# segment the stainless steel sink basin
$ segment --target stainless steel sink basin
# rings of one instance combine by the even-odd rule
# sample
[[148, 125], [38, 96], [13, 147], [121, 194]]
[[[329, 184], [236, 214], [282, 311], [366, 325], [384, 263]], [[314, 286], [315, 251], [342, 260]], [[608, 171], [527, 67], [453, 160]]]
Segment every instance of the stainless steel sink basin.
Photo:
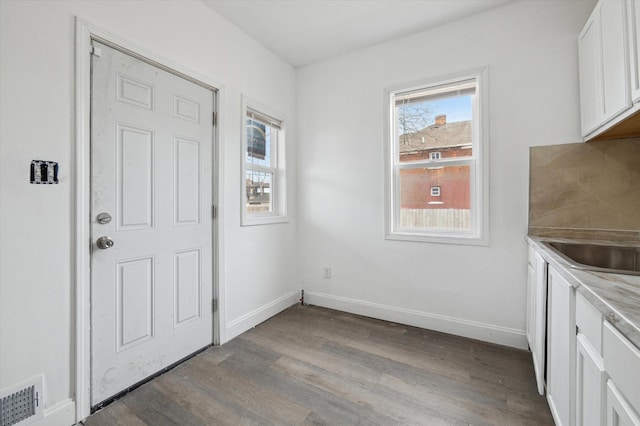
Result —
[[572, 268], [623, 274], [640, 275], [640, 247], [615, 246], [577, 243], [546, 242], [544, 243], [562, 257]]

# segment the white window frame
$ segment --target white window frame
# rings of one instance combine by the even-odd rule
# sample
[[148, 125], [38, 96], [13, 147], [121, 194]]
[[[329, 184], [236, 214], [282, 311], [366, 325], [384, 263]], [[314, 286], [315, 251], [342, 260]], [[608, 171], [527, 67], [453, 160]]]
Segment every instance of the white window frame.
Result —
[[434, 197], [440, 197], [441, 195], [441, 187], [439, 186], [431, 186], [430, 189], [430, 195]]
[[[287, 211], [286, 176], [286, 151], [285, 147], [286, 127], [285, 114], [243, 95], [242, 99], [241, 160], [241, 226], [249, 226], [289, 222]], [[280, 128], [277, 132], [277, 137], [275, 143], [271, 143], [271, 166], [265, 166], [251, 165], [246, 162], [247, 142], [247, 119], [252, 111], [267, 119], [271, 119], [273, 124], [278, 124]], [[246, 189], [246, 173], [249, 170], [261, 171], [273, 174], [270, 192], [272, 211], [261, 213], [248, 213], [246, 203], [247, 198]]]
[[[486, 67], [464, 72], [384, 89], [384, 114], [385, 196], [385, 239], [393, 240], [489, 246], [489, 199], [488, 186], [489, 178], [488, 155], [489, 150], [488, 111], [488, 71]], [[432, 159], [403, 163], [399, 163], [398, 138], [395, 111], [395, 96], [405, 93], [420, 90], [435, 90], [440, 87], [445, 88], [452, 85], [476, 79], [476, 95], [474, 104], [472, 130], [472, 156], [464, 158], [441, 158], [435, 166]], [[470, 195], [471, 217], [471, 229], [467, 231], [456, 231], [437, 229], [401, 228], [400, 223], [400, 168], [432, 168], [458, 165], [469, 165], [471, 169]]]
[[440, 160], [441, 158], [441, 152], [437, 151], [439, 152], [430, 152], [430, 160]]

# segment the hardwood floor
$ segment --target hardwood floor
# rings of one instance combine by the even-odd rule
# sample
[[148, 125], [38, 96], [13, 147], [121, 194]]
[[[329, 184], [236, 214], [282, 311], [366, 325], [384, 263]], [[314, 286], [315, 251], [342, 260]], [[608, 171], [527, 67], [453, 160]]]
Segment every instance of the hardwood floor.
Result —
[[537, 394], [531, 358], [528, 352], [431, 331], [358, 316], [319, 307], [298, 305], [290, 308], [222, 346], [209, 349], [128, 394], [87, 419], [86, 426], [121, 425], [329, 425], [554, 425], [545, 398]]

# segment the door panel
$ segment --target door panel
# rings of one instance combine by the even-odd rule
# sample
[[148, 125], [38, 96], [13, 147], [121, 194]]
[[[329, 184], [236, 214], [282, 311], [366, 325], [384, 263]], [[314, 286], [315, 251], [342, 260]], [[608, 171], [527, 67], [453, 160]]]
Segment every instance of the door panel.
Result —
[[134, 344], [152, 337], [154, 320], [153, 309], [153, 289], [154, 285], [153, 272], [153, 258], [147, 258], [117, 263], [117, 292], [116, 296], [117, 304], [116, 326], [117, 340], [117, 351], [121, 351]]
[[[211, 303], [213, 291], [212, 250], [212, 159], [213, 127], [209, 118], [213, 116], [214, 92], [101, 43], [93, 42], [101, 51], [101, 56], [92, 56], [91, 145], [91, 223], [92, 245], [91, 268], [91, 403], [96, 405], [211, 343], [213, 339]], [[99, 237], [107, 237], [114, 242], [112, 247], [101, 249], [97, 244]], [[113, 220], [100, 223], [96, 217], [101, 213], [108, 213]]]
[[119, 102], [123, 102], [138, 106], [149, 110], [153, 109], [153, 84], [143, 81], [137, 80], [119, 73], [116, 74], [117, 95], [117, 99]]
[[200, 281], [200, 250], [192, 250], [190, 251], [174, 254], [175, 263], [174, 268], [175, 310], [174, 314], [175, 322], [174, 326], [179, 326], [189, 320], [200, 317], [200, 290], [198, 284]]
[[117, 147], [116, 158], [118, 171], [116, 177], [116, 202], [119, 221], [119, 230], [152, 228], [154, 182], [153, 169], [153, 132], [146, 130], [117, 123]]
[[200, 201], [200, 176], [199, 172], [200, 168], [200, 143], [182, 138], [176, 138], [174, 143], [175, 145], [175, 161], [174, 172], [176, 177], [175, 184], [175, 223], [182, 225], [195, 225], [199, 223]]

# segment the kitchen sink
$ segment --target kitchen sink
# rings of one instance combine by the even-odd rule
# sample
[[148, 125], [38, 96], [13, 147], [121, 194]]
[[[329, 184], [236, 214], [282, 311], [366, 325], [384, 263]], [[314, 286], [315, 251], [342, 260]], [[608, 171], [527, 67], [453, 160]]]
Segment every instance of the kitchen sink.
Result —
[[559, 254], [573, 269], [579, 269], [623, 274], [640, 275], [640, 247], [616, 246], [580, 243], [547, 242], [543, 243]]

